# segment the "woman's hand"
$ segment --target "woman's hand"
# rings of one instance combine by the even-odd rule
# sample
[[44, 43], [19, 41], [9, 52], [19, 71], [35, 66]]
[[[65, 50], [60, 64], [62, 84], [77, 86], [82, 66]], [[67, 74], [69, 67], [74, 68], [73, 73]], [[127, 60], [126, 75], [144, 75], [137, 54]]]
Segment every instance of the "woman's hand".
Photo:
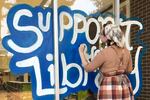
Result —
[[79, 47], [79, 53], [81, 60], [82, 63], [84, 67], [88, 64], [88, 61], [85, 55], [85, 53], [87, 50], [86, 44], [81, 44]]
[[79, 53], [84, 53], [86, 45], [85, 44], [81, 44], [79, 47]]

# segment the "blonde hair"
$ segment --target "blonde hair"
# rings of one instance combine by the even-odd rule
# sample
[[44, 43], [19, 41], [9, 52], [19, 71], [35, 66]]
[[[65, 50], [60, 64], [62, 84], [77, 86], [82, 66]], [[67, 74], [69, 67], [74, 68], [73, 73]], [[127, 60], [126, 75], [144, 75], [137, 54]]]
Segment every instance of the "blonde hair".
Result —
[[125, 37], [123, 32], [121, 31], [120, 26], [115, 25], [111, 24], [107, 24], [109, 25], [106, 25], [104, 29], [105, 33], [105, 37], [106, 36], [108, 40], [110, 40], [115, 43], [116, 43], [117, 46], [121, 48], [123, 48], [125, 45]]

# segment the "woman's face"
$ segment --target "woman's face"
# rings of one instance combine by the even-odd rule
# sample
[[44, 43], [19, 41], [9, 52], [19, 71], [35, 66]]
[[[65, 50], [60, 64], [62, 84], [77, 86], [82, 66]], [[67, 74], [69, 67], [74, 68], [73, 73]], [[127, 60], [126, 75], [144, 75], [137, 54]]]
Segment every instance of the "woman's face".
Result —
[[108, 39], [103, 35], [100, 35], [100, 39], [103, 43], [107, 42]]

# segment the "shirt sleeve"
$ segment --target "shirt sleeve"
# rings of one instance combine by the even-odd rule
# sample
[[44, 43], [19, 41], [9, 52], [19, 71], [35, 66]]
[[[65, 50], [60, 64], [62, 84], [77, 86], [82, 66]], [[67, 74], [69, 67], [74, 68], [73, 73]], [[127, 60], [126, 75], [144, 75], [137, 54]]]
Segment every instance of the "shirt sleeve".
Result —
[[104, 50], [102, 51], [101, 51], [96, 55], [92, 61], [85, 66], [85, 70], [88, 72], [94, 71], [95, 69], [99, 68], [104, 64], [105, 58], [105, 54]]

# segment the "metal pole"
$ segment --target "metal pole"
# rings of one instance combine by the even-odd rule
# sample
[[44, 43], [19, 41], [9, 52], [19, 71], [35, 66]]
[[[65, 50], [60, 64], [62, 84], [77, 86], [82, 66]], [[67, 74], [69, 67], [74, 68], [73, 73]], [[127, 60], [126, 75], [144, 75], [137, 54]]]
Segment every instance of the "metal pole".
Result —
[[118, 25], [120, 24], [120, 0], [114, 0], [114, 11], [115, 19], [114, 17], [115, 20], [115, 24]]
[[53, 25], [54, 23], [54, 59], [55, 73], [55, 100], [59, 100], [60, 99], [59, 96], [60, 92], [59, 87], [59, 55], [58, 40], [58, 9], [57, 11], [58, 7], [57, 8], [58, 4], [58, 0], [53, 0], [53, 19], [54, 17], [53, 21], [54, 19]]

